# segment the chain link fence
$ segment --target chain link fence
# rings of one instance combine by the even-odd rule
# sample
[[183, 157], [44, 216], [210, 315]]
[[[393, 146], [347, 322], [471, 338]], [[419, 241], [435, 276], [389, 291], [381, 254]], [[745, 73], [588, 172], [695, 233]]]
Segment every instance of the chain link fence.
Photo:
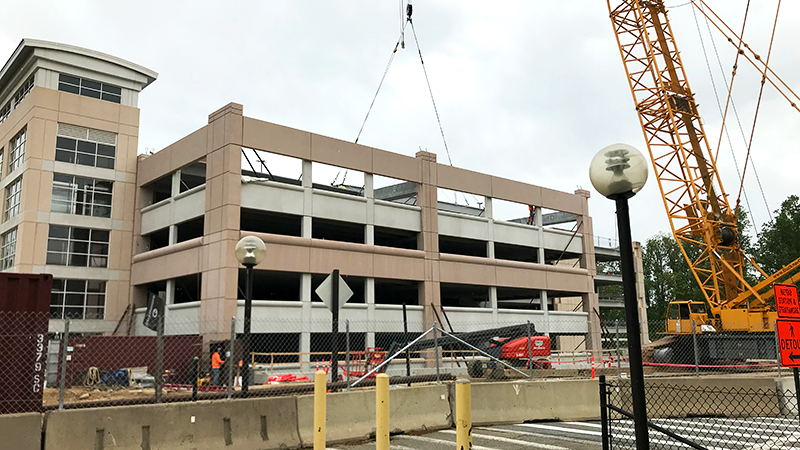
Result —
[[[528, 335], [527, 321], [466, 320], [454, 314], [452, 321], [443, 317], [436, 334], [420, 320], [393, 320], [341, 320], [337, 340], [338, 355], [332, 358], [334, 336], [330, 318], [299, 319], [253, 315], [249, 358], [245, 354], [243, 320], [199, 319], [199, 314], [186, 314], [187, 309], [173, 308], [165, 316], [162, 359], [159, 358], [157, 334], [142, 325], [143, 314], [136, 314], [129, 327], [120, 326], [113, 335], [87, 331], [87, 321], [72, 320], [70, 333], [66, 321], [49, 321], [46, 314], [17, 313], [0, 317], [2, 339], [8, 358], [25, 364], [12, 364], [1, 379], [3, 413], [28, 410], [42, 397], [44, 408], [69, 408], [235, 397], [240, 395], [245, 367], [252, 367], [249, 385], [251, 395], [280, 395], [309, 392], [314, 372], [322, 370], [343, 389], [363, 377], [357, 386], [366, 389], [377, 372], [425, 383], [452, 377], [492, 380], [515, 378], [593, 378], [604, 375], [622, 380], [628, 379], [627, 332], [623, 321], [604, 321], [599, 329], [602, 350], [590, 351], [586, 344], [592, 340], [584, 315], [566, 318], [553, 314], [545, 322], [540, 314], [531, 325], [531, 352], [524, 344]], [[775, 360], [775, 340], [773, 332], [764, 333], [753, 343], [753, 333], [721, 337], [708, 332], [667, 336], [664, 320], [648, 323], [649, 342], [644, 344], [645, 375], [649, 378], [744, 374], [767, 377], [781, 374]], [[720, 343], [739, 352], [719, 353]], [[760, 350], [762, 358], [753, 358], [747, 351]], [[401, 352], [407, 343], [418, 340], [415, 345]]]
[[[694, 323], [690, 320], [681, 320], [670, 327], [665, 319], [641, 324], [642, 334], [642, 356], [646, 376], [718, 376], [722, 374], [750, 374], [754, 376], [781, 376], [783, 371], [777, 362], [778, 342], [775, 331], [747, 331], [748, 324], [726, 323], [731, 330], [723, 330], [704, 324]], [[615, 320], [602, 322], [604, 355], [604, 363], [618, 368], [618, 377], [627, 376], [627, 330], [625, 321]]]
[[[762, 449], [795, 448], [800, 439], [800, 422], [798, 414], [796, 393], [778, 389], [743, 389], [698, 386], [683, 384], [667, 379], [659, 382], [646, 382], [646, 403], [650, 448], [737, 449]], [[630, 385], [628, 380], [610, 380], [600, 379], [601, 396], [606, 397], [600, 402], [605, 405], [602, 423], [603, 449], [636, 449], [636, 443]]]

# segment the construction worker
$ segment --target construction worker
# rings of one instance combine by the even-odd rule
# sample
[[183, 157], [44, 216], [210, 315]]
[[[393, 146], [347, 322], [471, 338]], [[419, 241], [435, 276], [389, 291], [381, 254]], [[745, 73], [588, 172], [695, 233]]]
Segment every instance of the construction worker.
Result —
[[219, 354], [218, 349], [215, 349], [212, 355], [211, 361], [212, 371], [212, 385], [218, 385], [218, 381], [220, 372], [221, 365], [225, 363], [221, 358]]

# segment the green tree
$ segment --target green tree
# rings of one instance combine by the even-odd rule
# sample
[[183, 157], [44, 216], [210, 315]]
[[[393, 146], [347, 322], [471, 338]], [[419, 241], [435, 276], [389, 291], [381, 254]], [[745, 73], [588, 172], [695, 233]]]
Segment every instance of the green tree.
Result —
[[758, 263], [768, 274], [775, 273], [785, 265], [800, 257], [800, 198], [796, 195], [790, 195], [781, 205], [780, 210], [776, 211], [774, 219], [766, 223], [758, 236], [757, 247], [754, 252]]
[[[643, 263], [646, 297], [648, 308], [648, 319], [654, 321], [663, 320], [666, 316], [669, 302], [675, 300], [698, 300], [702, 301], [704, 297], [688, 264], [675, 239], [670, 235], [661, 233], [648, 239], [644, 245], [643, 256]], [[687, 246], [687, 251], [692, 258], [697, 256], [698, 250]]]

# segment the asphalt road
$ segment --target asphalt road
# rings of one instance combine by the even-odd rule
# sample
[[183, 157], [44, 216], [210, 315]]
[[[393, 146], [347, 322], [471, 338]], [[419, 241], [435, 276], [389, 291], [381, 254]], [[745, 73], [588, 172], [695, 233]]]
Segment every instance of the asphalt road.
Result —
[[[654, 422], [710, 450], [800, 450], [800, 427], [797, 419], [775, 418], [735, 419], [708, 418], [688, 419], [659, 419]], [[599, 422], [544, 422], [473, 428], [473, 450], [486, 450], [538, 449], [543, 450], [597, 450], [601, 448], [601, 426]], [[391, 437], [391, 449], [396, 450], [453, 450], [455, 442], [455, 430], [442, 430], [422, 435], [400, 435]], [[635, 449], [633, 423], [626, 421], [613, 421], [611, 432], [613, 449]], [[692, 448], [651, 429], [650, 436], [651, 449]], [[329, 445], [330, 450], [366, 450], [375, 448], [374, 442], [349, 445]]]

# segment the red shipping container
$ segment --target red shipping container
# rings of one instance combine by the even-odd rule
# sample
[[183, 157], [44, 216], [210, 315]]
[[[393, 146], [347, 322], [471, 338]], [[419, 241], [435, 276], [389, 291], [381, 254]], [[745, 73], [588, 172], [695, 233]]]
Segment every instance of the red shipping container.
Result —
[[52, 285], [52, 274], [38, 274], [0, 273], [0, 342], [4, 358], [3, 371], [0, 381], [0, 414], [31, 412], [41, 412], [46, 369], [50, 299], [50, 293]]

